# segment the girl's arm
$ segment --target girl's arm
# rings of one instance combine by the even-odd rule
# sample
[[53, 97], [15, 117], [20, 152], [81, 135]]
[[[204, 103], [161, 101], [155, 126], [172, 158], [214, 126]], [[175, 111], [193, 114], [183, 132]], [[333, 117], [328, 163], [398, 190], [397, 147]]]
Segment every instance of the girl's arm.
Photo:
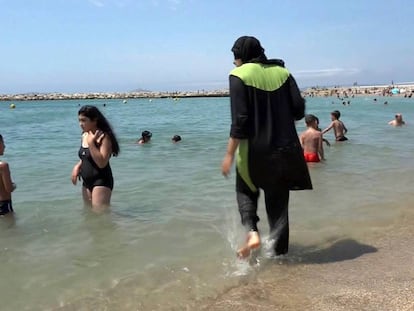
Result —
[[4, 186], [4, 190], [8, 193], [9, 193], [13, 192], [16, 187], [14, 183], [13, 183], [11, 179], [11, 175], [8, 163], [6, 162], [2, 162], [0, 165], [0, 169], [2, 181]]
[[[108, 165], [112, 152], [112, 145], [110, 140], [108, 136], [101, 132], [96, 131], [95, 135], [93, 134], [92, 134], [94, 138], [93, 140], [89, 139], [89, 135], [91, 135], [91, 133], [88, 134], [88, 145], [91, 156], [96, 164], [97, 164], [99, 168], [103, 168]], [[98, 147], [95, 142], [99, 139], [101, 143], [99, 147]]]
[[82, 161], [81, 159], [73, 168], [71, 176], [71, 180], [74, 185], [76, 185], [78, 177], [80, 173], [80, 169]]

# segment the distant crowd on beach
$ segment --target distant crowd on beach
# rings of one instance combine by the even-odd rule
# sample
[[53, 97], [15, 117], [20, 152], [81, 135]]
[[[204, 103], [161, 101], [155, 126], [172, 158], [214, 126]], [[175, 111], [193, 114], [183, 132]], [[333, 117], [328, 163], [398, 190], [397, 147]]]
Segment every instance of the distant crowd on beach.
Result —
[[401, 86], [390, 84], [392, 85], [376, 86], [364, 86], [342, 87], [337, 86], [325, 88], [326, 87], [312, 87], [307, 89], [302, 92], [303, 96], [308, 97], [329, 97], [348, 98], [352, 98], [358, 96], [377, 96], [390, 97], [394, 96], [407, 98], [411, 98], [414, 93], [414, 84], [400, 85]]

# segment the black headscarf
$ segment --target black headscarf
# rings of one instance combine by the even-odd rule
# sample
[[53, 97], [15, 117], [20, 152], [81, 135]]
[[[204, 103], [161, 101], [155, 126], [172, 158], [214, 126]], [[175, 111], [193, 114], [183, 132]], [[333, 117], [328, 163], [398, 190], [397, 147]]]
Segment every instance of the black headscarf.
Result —
[[279, 59], [274, 59], [268, 60], [264, 53], [264, 49], [261, 45], [259, 40], [254, 37], [250, 36], [242, 36], [236, 40], [231, 50], [234, 54], [234, 59], [241, 59], [243, 63], [256, 63], [271, 64], [275, 64], [284, 67], [284, 61]]

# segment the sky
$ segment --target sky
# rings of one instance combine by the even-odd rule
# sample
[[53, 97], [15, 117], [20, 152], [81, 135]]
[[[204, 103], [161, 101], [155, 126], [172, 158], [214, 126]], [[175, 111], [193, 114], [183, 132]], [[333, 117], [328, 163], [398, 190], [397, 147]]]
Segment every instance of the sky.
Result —
[[234, 68], [231, 47], [237, 38], [244, 35], [254, 36], [259, 39], [268, 58], [282, 58], [301, 88], [315, 86], [385, 84], [414, 81], [414, 42], [412, 34], [414, 23], [414, 1], [410, 0], [331, 0], [162, 0], [0, 0], [0, 94], [9, 94], [61, 92], [65, 93], [88, 92], [125, 92], [142, 89], [153, 91], [176, 91], [219, 90], [228, 88], [228, 74]]

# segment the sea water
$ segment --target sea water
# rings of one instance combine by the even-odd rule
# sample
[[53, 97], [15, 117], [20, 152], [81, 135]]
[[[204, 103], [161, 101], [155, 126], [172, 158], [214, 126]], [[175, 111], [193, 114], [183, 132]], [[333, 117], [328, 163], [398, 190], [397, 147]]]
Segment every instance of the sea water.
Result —
[[[220, 171], [221, 161], [225, 152], [230, 128], [229, 98], [191, 98], [175, 100], [166, 98], [162, 99], [97, 100], [39, 101], [15, 102], [16, 109], [9, 109], [10, 102], [0, 102], [0, 132], [4, 137], [6, 149], [2, 159], [9, 162], [13, 180], [18, 185], [13, 195], [14, 218], [0, 217], [0, 274], [1, 310], [89, 310], [93, 309], [140, 310], [186, 309], [191, 302], [215, 296], [250, 273], [252, 267], [236, 260], [235, 251], [244, 237], [237, 209], [234, 188], [234, 170], [229, 178], [224, 178]], [[333, 237], [357, 237], [373, 233], [380, 225], [391, 222], [404, 211], [411, 196], [414, 162], [412, 137], [414, 122], [414, 99], [394, 97], [357, 97], [344, 104], [337, 98], [307, 98], [307, 113], [318, 115], [322, 129], [330, 124], [330, 111], [341, 110], [341, 119], [347, 125], [349, 141], [335, 144], [332, 131], [324, 135], [332, 144], [325, 148], [326, 162], [310, 165], [314, 190], [291, 192], [290, 210], [291, 244], [295, 246], [289, 255], [298, 262], [310, 247], [317, 247]], [[115, 181], [110, 211], [97, 215], [83, 206], [80, 183], [73, 186], [70, 179], [72, 167], [79, 160], [77, 155], [81, 136], [77, 115], [80, 105], [96, 105], [113, 125], [121, 147], [120, 155], [110, 159]], [[263, 202], [259, 200], [260, 229], [265, 239], [268, 230]], [[140, 146], [135, 143], [143, 129], [154, 133], [150, 144]], [[402, 113], [407, 125], [396, 129], [387, 124], [398, 113]], [[171, 136], [180, 134], [183, 140], [177, 144], [171, 143]], [[260, 269], [260, 259], [266, 257], [265, 251], [257, 256], [256, 269]], [[299, 134], [305, 127], [302, 119], [296, 123]]]

